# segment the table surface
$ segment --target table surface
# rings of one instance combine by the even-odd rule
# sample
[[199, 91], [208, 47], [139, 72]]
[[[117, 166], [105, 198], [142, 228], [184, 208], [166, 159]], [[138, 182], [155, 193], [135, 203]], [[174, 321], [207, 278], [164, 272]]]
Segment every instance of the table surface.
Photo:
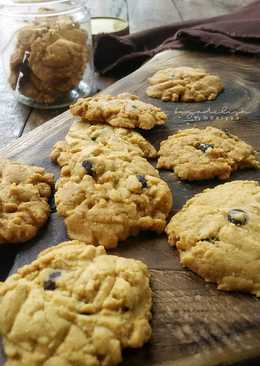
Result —
[[[192, 18], [211, 17], [224, 14], [234, 10], [238, 7], [249, 3], [253, 0], [141, 0], [128, 0], [129, 14], [130, 32], [134, 32], [153, 27], [189, 19]], [[64, 110], [36, 110], [20, 104], [15, 100], [4, 79], [2, 65], [0, 65], [0, 148], [5, 146], [10, 142], [19, 137], [27, 133], [62, 112]], [[101, 80], [102, 88], [114, 82], [116, 80], [108, 79]], [[1, 33], [0, 35], [0, 45], [1, 43]]]
[[[137, 350], [127, 350], [121, 366], [189, 366], [202, 366], [231, 364], [239, 360], [260, 356], [260, 299], [240, 293], [226, 293], [217, 290], [214, 284], [205, 283], [199, 276], [181, 266], [177, 250], [168, 245], [167, 236], [144, 232], [135, 237], [130, 237], [110, 253], [116, 255], [141, 260], [148, 265], [151, 276], [151, 283], [153, 294], [153, 316], [152, 320], [153, 338], [143, 347]], [[203, 127], [209, 124], [235, 134], [249, 143], [257, 150], [257, 159], [260, 160], [260, 66], [257, 58], [225, 55], [201, 52], [173, 50], [161, 53], [135, 72], [110, 86], [105, 92], [116, 95], [126, 90], [137, 95], [146, 102], [150, 100], [145, 94], [147, 78], [159, 69], [170, 66], [176, 67], [182, 65], [197, 65], [219, 75], [225, 84], [225, 90], [213, 101], [201, 103], [191, 103], [187, 110], [187, 103], [164, 103], [160, 100], [153, 100], [154, 104], [164, 109], [169, 118], [166, 125], [155, 128], [143, 134], [157, 149], [161, 141], [180, 129], [191, 127]], [[16, 159], [41, 166], [58, 176], [59, 168], [49, 160], [49, 153], [54, 143], [64, 138], [74, 118], [66, 112], [21, 138], [0, 152], [7, 158]], [[0, 280], [4, 278], [13, 264], [12, 271], [32, 261], [43, 250], [67, 239], [63, 218], [52, 212], [48, 225], [44, 227], [34, 239], [20, 246], [1, 246], [0, 267]], [[179, 210], [188, 199], [205, 188], [212, 188], [221, 182], [216, 180], [196, 182], [181, 182], [169, 171], [161, 169], [160, 174], [163, 180], [167, 182], [173, 193], [174, 203], [172, 214]], [[232, 180], [260, 180], [260, 169], [246, 169], [232, 174]], [[236, 363], [236, 366], [260, 366], [260, 357], [257, 361]]]

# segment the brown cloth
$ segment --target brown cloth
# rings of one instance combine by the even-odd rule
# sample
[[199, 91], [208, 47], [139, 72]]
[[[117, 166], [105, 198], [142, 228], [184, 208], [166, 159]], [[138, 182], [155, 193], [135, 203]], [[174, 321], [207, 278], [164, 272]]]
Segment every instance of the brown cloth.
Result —
[[97, 37], [94, 55], [95, 70], [104, 75], [117, 76], [125, 76], [139, 67], [146, 61], [159, 52], [169, 49], [177, 49], [190, 48], [203, 49], [207, 48], [224, 51], [239, 52], [255, 55], [260, 55], [260, 0], [258, 0], [232, 13], [225, 15], [207, 19], [194, 20], [186, 21], [131, 34], [126, 36], [115, 36], [111, 34], [102, 34]]

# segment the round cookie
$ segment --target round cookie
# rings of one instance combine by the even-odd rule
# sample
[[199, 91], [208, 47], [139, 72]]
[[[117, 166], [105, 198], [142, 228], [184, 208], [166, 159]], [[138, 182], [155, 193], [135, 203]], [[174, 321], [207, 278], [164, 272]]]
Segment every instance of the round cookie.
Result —
[[161, 142], [160, 149], [158, 153], [159, 157], [157, 167], [160, 168], [171, 169], [175, 172], [176, 176], [183, 180], [199, 180], [208, 179], [216, 177], [220, 179], [228, 179], [233, 172], [239, 169], [248, 168], [256, 168], [260, 166], [259, 162], [256, 159], [256, 152], [252, 147], [237, 137], [214, 127], [208, 127], [203, 129], [194, 128], [182, 130], [173, 135], [169, 136], [167, 140]]
[[146, 94], [151, 97], [162, 99], [163, 101], [184, 102], [200, 102], [215, 99], [217, 96], [224, 88], [223, 84], [220, 78], [216, 75], [211, 74], [202, 69], [187, 67], [175, 67], [177, 68], [170, 67], [156, 72], [152, 77], [148, 79], [150, 85], [146, 90]]
[[75, 155], [68, 164], [61, 169], [61, 177], [57, 184], [57, 191], [55, 195], [55, 200], [58, 213], [65, 218], [68, 235], [71, 239], [82, 240], [90, 244], [100, 244], [108, 248], [117, 247], [118, 241], [123, 240], [144, 230], [162, 232], [166, 224], [166, 219], [172, 207], [172, 194], [167, 184], [159, 178], [158, 171], [142, 157], [128, 154], [121, 151], [111, 151], [103, 147], [90, 147]]
[[60, 38], [58, 34], [54, 34], [50, 32], [35, 40], [31, 46], [31, 50], [29, 60], [30, 67], [36, 77], [45, 82], [52, 85], [57, 90], [66, 91], [78, 84], [82, 77], [88, 57], [86, 47], [66, 39]]
[[91, 124], [102, 123], [107, 123], [114, 127], [135, 128], [150, 129], [157, 125], [161, 125], [165, 123], [167, 118], [166, 114], [159, 108], [150, 104], [140, 101], [138, 97], [127, 93], [124, 93], [117, 96], [101, 95], [85, 98], [81, 98], [74, 104], [70, 108], [71, 113], [76, 116], [79, 116]]
[[[95, 182], [102, 183], [112, 181], [116, 185], [120, 179], [127, 179], [132, 174], [137, 175], [142, 173], [153, 176], [159, 177], [159, 172], [144, 158], [136, 154], [131, 154], [128, 150], [124, 150], [123, 145], [121, 149], [112, 149], [108, 146], [100, 144], [90, 144], [78, 153], [73, 154], [65, 166], [62, 167], [60, 174], [61, 178], [75, 180], [75, 177], [83, 179], [86, 174], [92, 176]], [[87, 165], [91, 165], [91, 172], [87, 167]]]
[[44, 169], [40, 167], [26, 165], [9, 160], [1, 159], [0, 162], [0, 244], [7, 243], [20, 243], [31, 239], [35, 236], [42, 225], [47, 221], [50, 211], [48, 203], [48, 199], [51, 194], [51, 190], [54, 183], [52, 174], [46, 173]]
[[149, 158], [155, 158], [157, 154], [156, 149], [140, 134], [132, 130], [121, 128], [114, 128], [108, 125], [99, 124], [93, 125], [83, 121], [81, 122], [75, 122], [69, 130], [64, 141], [60, 141], [54, 145], [51, 154], [51, 159], [62, 167], [70, 161], [73, 155], [81, 151], [88, 146], [93, 145], [102, 145], [111, 148], [112, 150], [125, 151], [133, 155], [133, 154], [143, 156]]
[[16, 84], [19, 92], [20, 92], [24, 95], [35, 100], [46, 103], [52, 103], [57, 99], [60, 94], [60, 92], [59, 91], [54, 89], [53, 86], [47, 84], [47, 83], [43, 82], [39, 79], [31, 72], [29, 71], [26, 77], [19, 78], [17, 84]]
[[151, 329], [149, 322], [151, 315], [151, 292], [149, 284], [149, 273], [145, 264], [137, 260], [107, 255], [103, 247], [94, 247], [78, 241], [72, 241], [57, 245], [41, 253], [37, 259], [29, 265], [25, 266], [0, 285], [0, 300], [1, 304], [0, 321], [0, 332], [3, 337], [3, 342], [8, 365], [31, 366], [77, 365], [86, 366], [113, 366], [122, 361], [122, 349], [129, 347], [140, 347], [151, 337]]
[[171, 220], [166, 229], [170, 245], [176, 245], [180, 255], [180, 259], [182, 264], [198, 274], [206, 280], [217, 284], [218, 289], [227, 291], [236, 290], [245, 291], [260, 297], [260, 187], [257, 181], [235, 181], [221, 185], [213, 189], [208, 189], [190, 199], [184, 206]]
[[81, 121], [74, 124], [70, 129], [65, 139], [69, 144], [74, 144], [75, 141], [79, 140], [84, 140], [85, 144], [92, 142], [100, 143], [104, 145], [113, 147], [115, 144], [124, 143], [128, 146], [129, 150], [135, 151], [139, 155], [148, 158], [154, 158], [157, 156], [157, 152], [155, 148], [139, 133], [135, 131], [129, 129], [123, 128], [114, 128], [109, 125], [105, 124], [98, 124], [94, 125], [90, 124], [85, 121]]

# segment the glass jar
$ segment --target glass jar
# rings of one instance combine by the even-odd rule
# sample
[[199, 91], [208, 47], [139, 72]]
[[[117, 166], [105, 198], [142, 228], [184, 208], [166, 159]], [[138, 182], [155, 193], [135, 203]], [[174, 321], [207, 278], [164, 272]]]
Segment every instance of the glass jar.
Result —
[[92, 34], [94, 38], [99, 34], [104, 33], [108, 33], [121, 36], [129, 34], [129, 21], [128, 0], [85, 0], [91, 16], [91, 22]]
[[84, 0], [47, 0], [43, 1], [9, 0], [0, 6], [1, 28], [0, 32], [1, 46], [1, 55], [8, 84], [14, 92], [18, 100], [27, 105], [38, 108], [52, 108], [63, 107], [70, 104], [79, 97], [89, 95], [92, 89], [93, 81], [92, 42], [90, 17]]

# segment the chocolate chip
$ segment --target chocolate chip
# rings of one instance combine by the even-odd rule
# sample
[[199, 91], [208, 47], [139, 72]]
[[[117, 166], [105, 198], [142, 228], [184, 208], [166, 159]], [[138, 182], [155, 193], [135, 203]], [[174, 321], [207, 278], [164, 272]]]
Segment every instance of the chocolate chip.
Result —
[[233, 209], [228, 212], [228, 221], [236, 225], [241, 226], [246, 224], [248, 220], [248, 216], [246, 212], [240, 209]]
[[82, 162], [82, 165], [86, 171], [87, 174], [92, 176], [96, 173], [94, 171], [92, 162], [88, 160], [86, 160]]
[[48, 279], [49, 280], [44, 281], [43, 285], [45, 290], [49, 290], [52, 291], [56, 289], [56, 284], [55, 279], [61, 276], [61, 272], [59, 271], [55, 271], [51, 273], [50, 272]]
[[147, 188], [148, 186], [147, 181], [145, 177], [146, 176], [138, 175], [137, 176], [138, 181], [142, 184], [142, 188]]
[[214, 145], [213, 144], [201, 143], [202, 144], [197, 144], [196, 147], [198, 149], [202, 151], [202, 152], [206, 152], [209, 148], [214, 148]]
[[56, 285], [55, 281], [54, 281], [50, 279], [51, 280], [48, 280], [44, 281], [43, 286], [45, 291], [46, 290], [52, 291], [56, 289]]
[[125, 305], [123, 305], [122, 308], [122, 312], [128, 312], [129, 311], [129, 307]]
[[106, 355], [104, 354], [96, 354], [96, 356], [99, 362], [99, 364], [103, 364], [106, 357]]
[[54, 271], [56, 272], [52, 272], [49, 276], [49, 279], [52, 280], [53, 280], [61, 276], [61, 272], [59, 271]]

